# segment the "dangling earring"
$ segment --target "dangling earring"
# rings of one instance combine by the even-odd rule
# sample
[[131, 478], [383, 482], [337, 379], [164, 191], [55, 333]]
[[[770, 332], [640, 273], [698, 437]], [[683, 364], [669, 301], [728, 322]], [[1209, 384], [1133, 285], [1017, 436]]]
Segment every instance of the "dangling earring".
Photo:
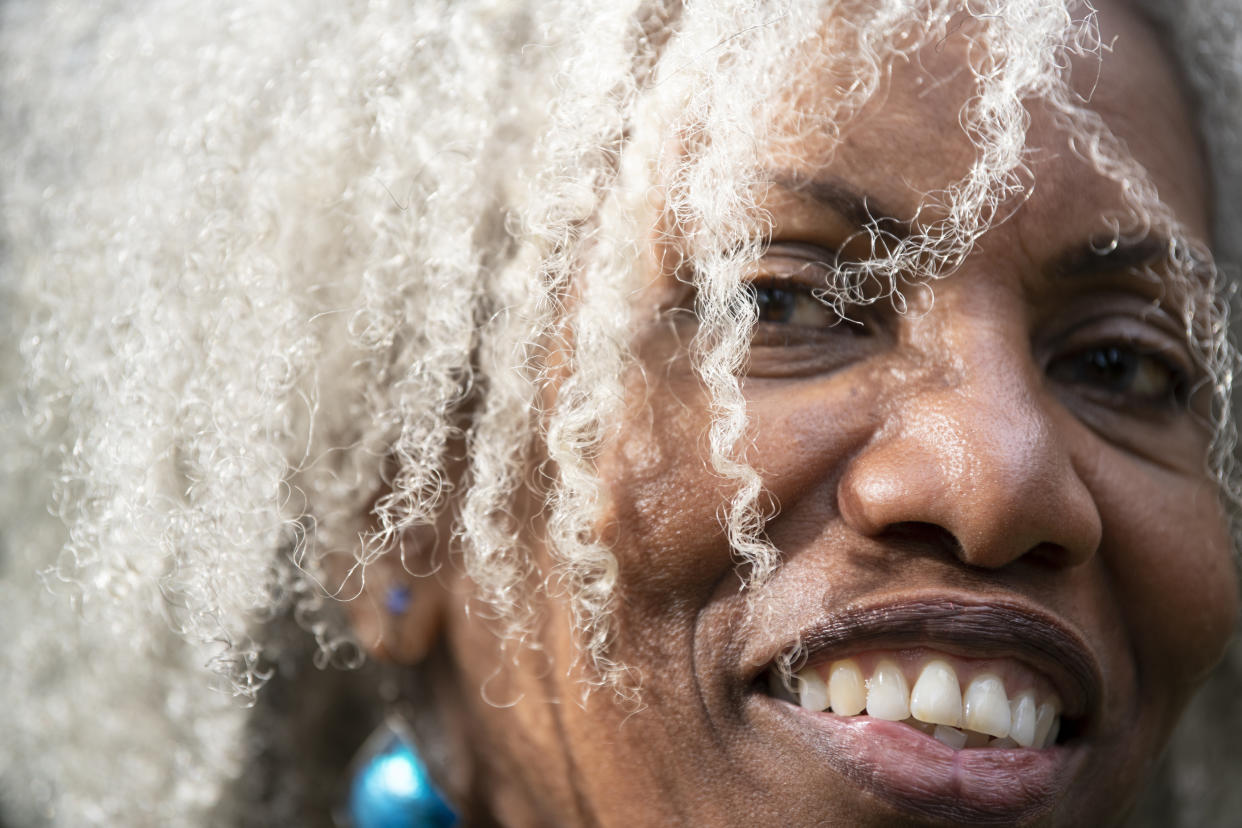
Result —
[[426, 765], [416, 750], [409, 727], [399, 716], [391, 713], [363, 745], [355, 759], [349, 794], [348, 809], [353, 828], [449, 828], [458, 824], [458, 816], [433, 784]]
[[[416, 749], [411, 728], [399, 713], [389, 712], [382, 724], [368, 737], [353, 761], [348, 800], [349, 821], [353, 828], [449, 828], [458, 824], [459, 818], [433, 783], [425, 762]], [[409, 610], [413, 596], [408, 584], [389, 585], [384, 602], [388, 614], [399, 618]], [[401, 694], [396, 681], [382, 681], [378, 687], [381, 697], [393, 712]]]

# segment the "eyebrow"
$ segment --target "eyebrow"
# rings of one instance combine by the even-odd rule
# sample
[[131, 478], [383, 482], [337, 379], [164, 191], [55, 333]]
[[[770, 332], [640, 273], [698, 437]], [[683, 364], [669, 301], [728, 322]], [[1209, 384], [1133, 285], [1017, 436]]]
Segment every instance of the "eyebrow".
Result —
[[1046, 274], [1050, 280], [1059, 281], [1072, 280], [1114, 272], [1138, 269], [1155, 263], [1169, 255], [1171, 243], [1168, 238], [1158, 235], [1147, 235], [1135, 239], [1113, 238], [1102, 244], [1097, 237], [1072, 246], [1053, 258], [1045, 269]]
[[[1044, 270], [1051, 280], [1062, 281], [1138, 269], [1155, 263], [1168, 255], [1172, 241], [1165, 236], [1148, 234], [1138, 238], [1111, 238], [1101, 244], [1099, 235], [1072, 245], [1053, 258]], [[903, 240], [914, 234], [913, 222], [897, 218], [893, 211], [883, 208], [870, 196], [854, 189], [841, 179], [834, 176], [811, 176], [788, 170], [766, 171], [765, 178], [778, 187], [833, 211], [860, 227], [875, 226]]]
[[779, 170], [766, 172], [766, 179], [783, 189], [833, 211], [860, 227], [874, 226], [903, 240], [913, 234], [911, 222], [895, 217], [893, 212], [882, 207], [870, 196], [853, 189], [839, 178], [828, 176], [808, 176], [790, 171]]

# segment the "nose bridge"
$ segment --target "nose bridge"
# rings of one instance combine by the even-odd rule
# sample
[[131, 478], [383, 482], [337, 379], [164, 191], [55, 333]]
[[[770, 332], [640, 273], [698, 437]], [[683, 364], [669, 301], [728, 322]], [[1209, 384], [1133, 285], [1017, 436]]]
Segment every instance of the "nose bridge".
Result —
[[1041, 398], [1030, 366], [1018, 359], [1004, 359], [1005, 350], [977, 341], [976, 346], [991, 347], [994, 358], [961, 360], [925, 371], [920, 379], [900, 383], [887, 409], [887, 419], [841, 477], [838, 495], [843, 518], [865, 534], [877, 535], [899, 524], [930, 524], [945, 530], [956, 540], [958, 557], [972, 565], [997, 568], [1033, 551], [1071, 565], [1090, 557], [1099, 543], [1100, 519], [1093, 498], [1076, 470], [1072, 453]]

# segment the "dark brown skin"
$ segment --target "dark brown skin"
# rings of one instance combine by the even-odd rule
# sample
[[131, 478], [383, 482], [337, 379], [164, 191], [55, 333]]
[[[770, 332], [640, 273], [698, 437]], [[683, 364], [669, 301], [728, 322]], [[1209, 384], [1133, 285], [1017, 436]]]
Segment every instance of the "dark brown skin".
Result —
[[[584, 675], [563, 601], [548, 599], [533, 639], [541, 648], [501, 662], [495, 632], [466, 603], [471, 587], [451, 566], [417, 586], [420, 609], [401, 623], [370, 616], [382, 602], [358, 602], [356, 623], [388, 658], [417, 663], [439, 634], [453, 667], [439, 666], [440, 714], [457, 734], [460, 765], [447, 770], [447, 785], [474, 812], [511, 825], [868, 825], [976, 822], [1100, 825], [1122, 818], [1194, 688], [1222, 654], [1238, 607], [1224, 512], [1203, 464], [1210, 436], [1190, 401], [1167, 401], [1171, 372], [1195, 370], [1173, 312], [1152, 309], [1154, 287], [1107, 263], [1067, 278], [1049, 271], [1067, 254], [1108, 233], [1100, 217], [1121, 207], [1118, 188], [1073, 154], [1045, 111], [1035, 107], [1030, 135], [1035, 192], [1011, 219], [993, 228], [959, 271], [931, 286], [906, 289], [910, 310], [900, 316], [885, 301], [858, 312], [863, 326], [836, 325], [803, 287], [790, 287], [792, 311], [760, 321], [745, 385], [753, 440], [749, 455], [781, 510], [768, 527], [783, 564], [757, 597], [772, 613], [767, 625], [752, 624], [717, 514], [729, 488], [705, 467], [705, 396], [681, 344], [692, 332], [687, 297], [652, 245], [649, 285], [635, 319], [659, 318], [635, 343], [646, 378], [635, 377], [623, 433], [599, 464], [611, 501], [601, 525], [622, 566], [615, 656], [641, 674], [643, 709], [634, 713], [604, 689], [580, 706]], [[820, 636], [813, 660], [862, 647], [858, 613], [880, 620], [869, 647], [914, 647], [1011, 658], [1048, 675], [1079, 658], [1079, 724], [1030, 798], [1017, 802], [915, 796], [871, 783], [844, 743], [759, 689], [765, 666], [800, 635]], [[774, 178], [832, 180], [902, 220], [914, 216], [920, 194], [953, 183], [973, 155], [956, 122], [966, 86], [949, 81], [928, 94], [917, 77], [949, 78], [963, 59], [964, 41], [954, 36], [923, 55], [922, 66], [897, 65], [888, 92], [853, 125], [825, 167], [829, 144], [806, 139], [796, 160], [773, 168]], [[1107, 7], [1101, 19], [1106, 42], [1116, 36], [1091, 104], [1150, 174], [1162, 198], [1192, 238], [1209, 238], [1205, 170], [1175, 76], [1151, 33], [1125, 10]], [[832, 254], [858, 229], [854, 220], [801, 191], [774, 185], [766, 204], [777, 226], [757, 280], [762, 288]], [[1092, 373], [1078, 356], [1118, 343], [1139, 365], [1123, 382]], [[913, 628], [885, 639], [884, 618]], [[984, 786], [1008, 772], [991, 768], [978, 772]]]

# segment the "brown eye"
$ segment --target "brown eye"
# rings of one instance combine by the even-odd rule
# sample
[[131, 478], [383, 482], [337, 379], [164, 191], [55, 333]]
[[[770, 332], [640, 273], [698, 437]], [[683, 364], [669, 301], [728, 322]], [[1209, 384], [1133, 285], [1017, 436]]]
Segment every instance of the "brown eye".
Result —
[[755, 284], [753, 290], [758, 312], [758, 323], [763, 324], [772, 324], [814, 328], [822, 328], [837, 324], [842, 321], [833, 311], [817, 299], [807, 290], [796, 287], [789, 287], [766, 284]]
[[1107, 395], [1114, 398], [1149, 404], [1172, 404], [1185, 403], [1187, 379], [1180, 370], [1158, 354], [1148, 353], [1129, 345], [1107, 344], [1088, 348], [1053, 360], [1048, 367], [1048, 375], [1057, 381]]
[[763, 276], [749, 285], [758, 320], [752, 333], [748, 376], [759, 378], [806, 377], [828, 374], [865, 359], [883, 345], [882, 328], [874, 323], [874, 315], [865, 308], [854, 308], [849, 316], [842, 316], [836, 309], [817, 298], [815, 286], [796, 279]]

